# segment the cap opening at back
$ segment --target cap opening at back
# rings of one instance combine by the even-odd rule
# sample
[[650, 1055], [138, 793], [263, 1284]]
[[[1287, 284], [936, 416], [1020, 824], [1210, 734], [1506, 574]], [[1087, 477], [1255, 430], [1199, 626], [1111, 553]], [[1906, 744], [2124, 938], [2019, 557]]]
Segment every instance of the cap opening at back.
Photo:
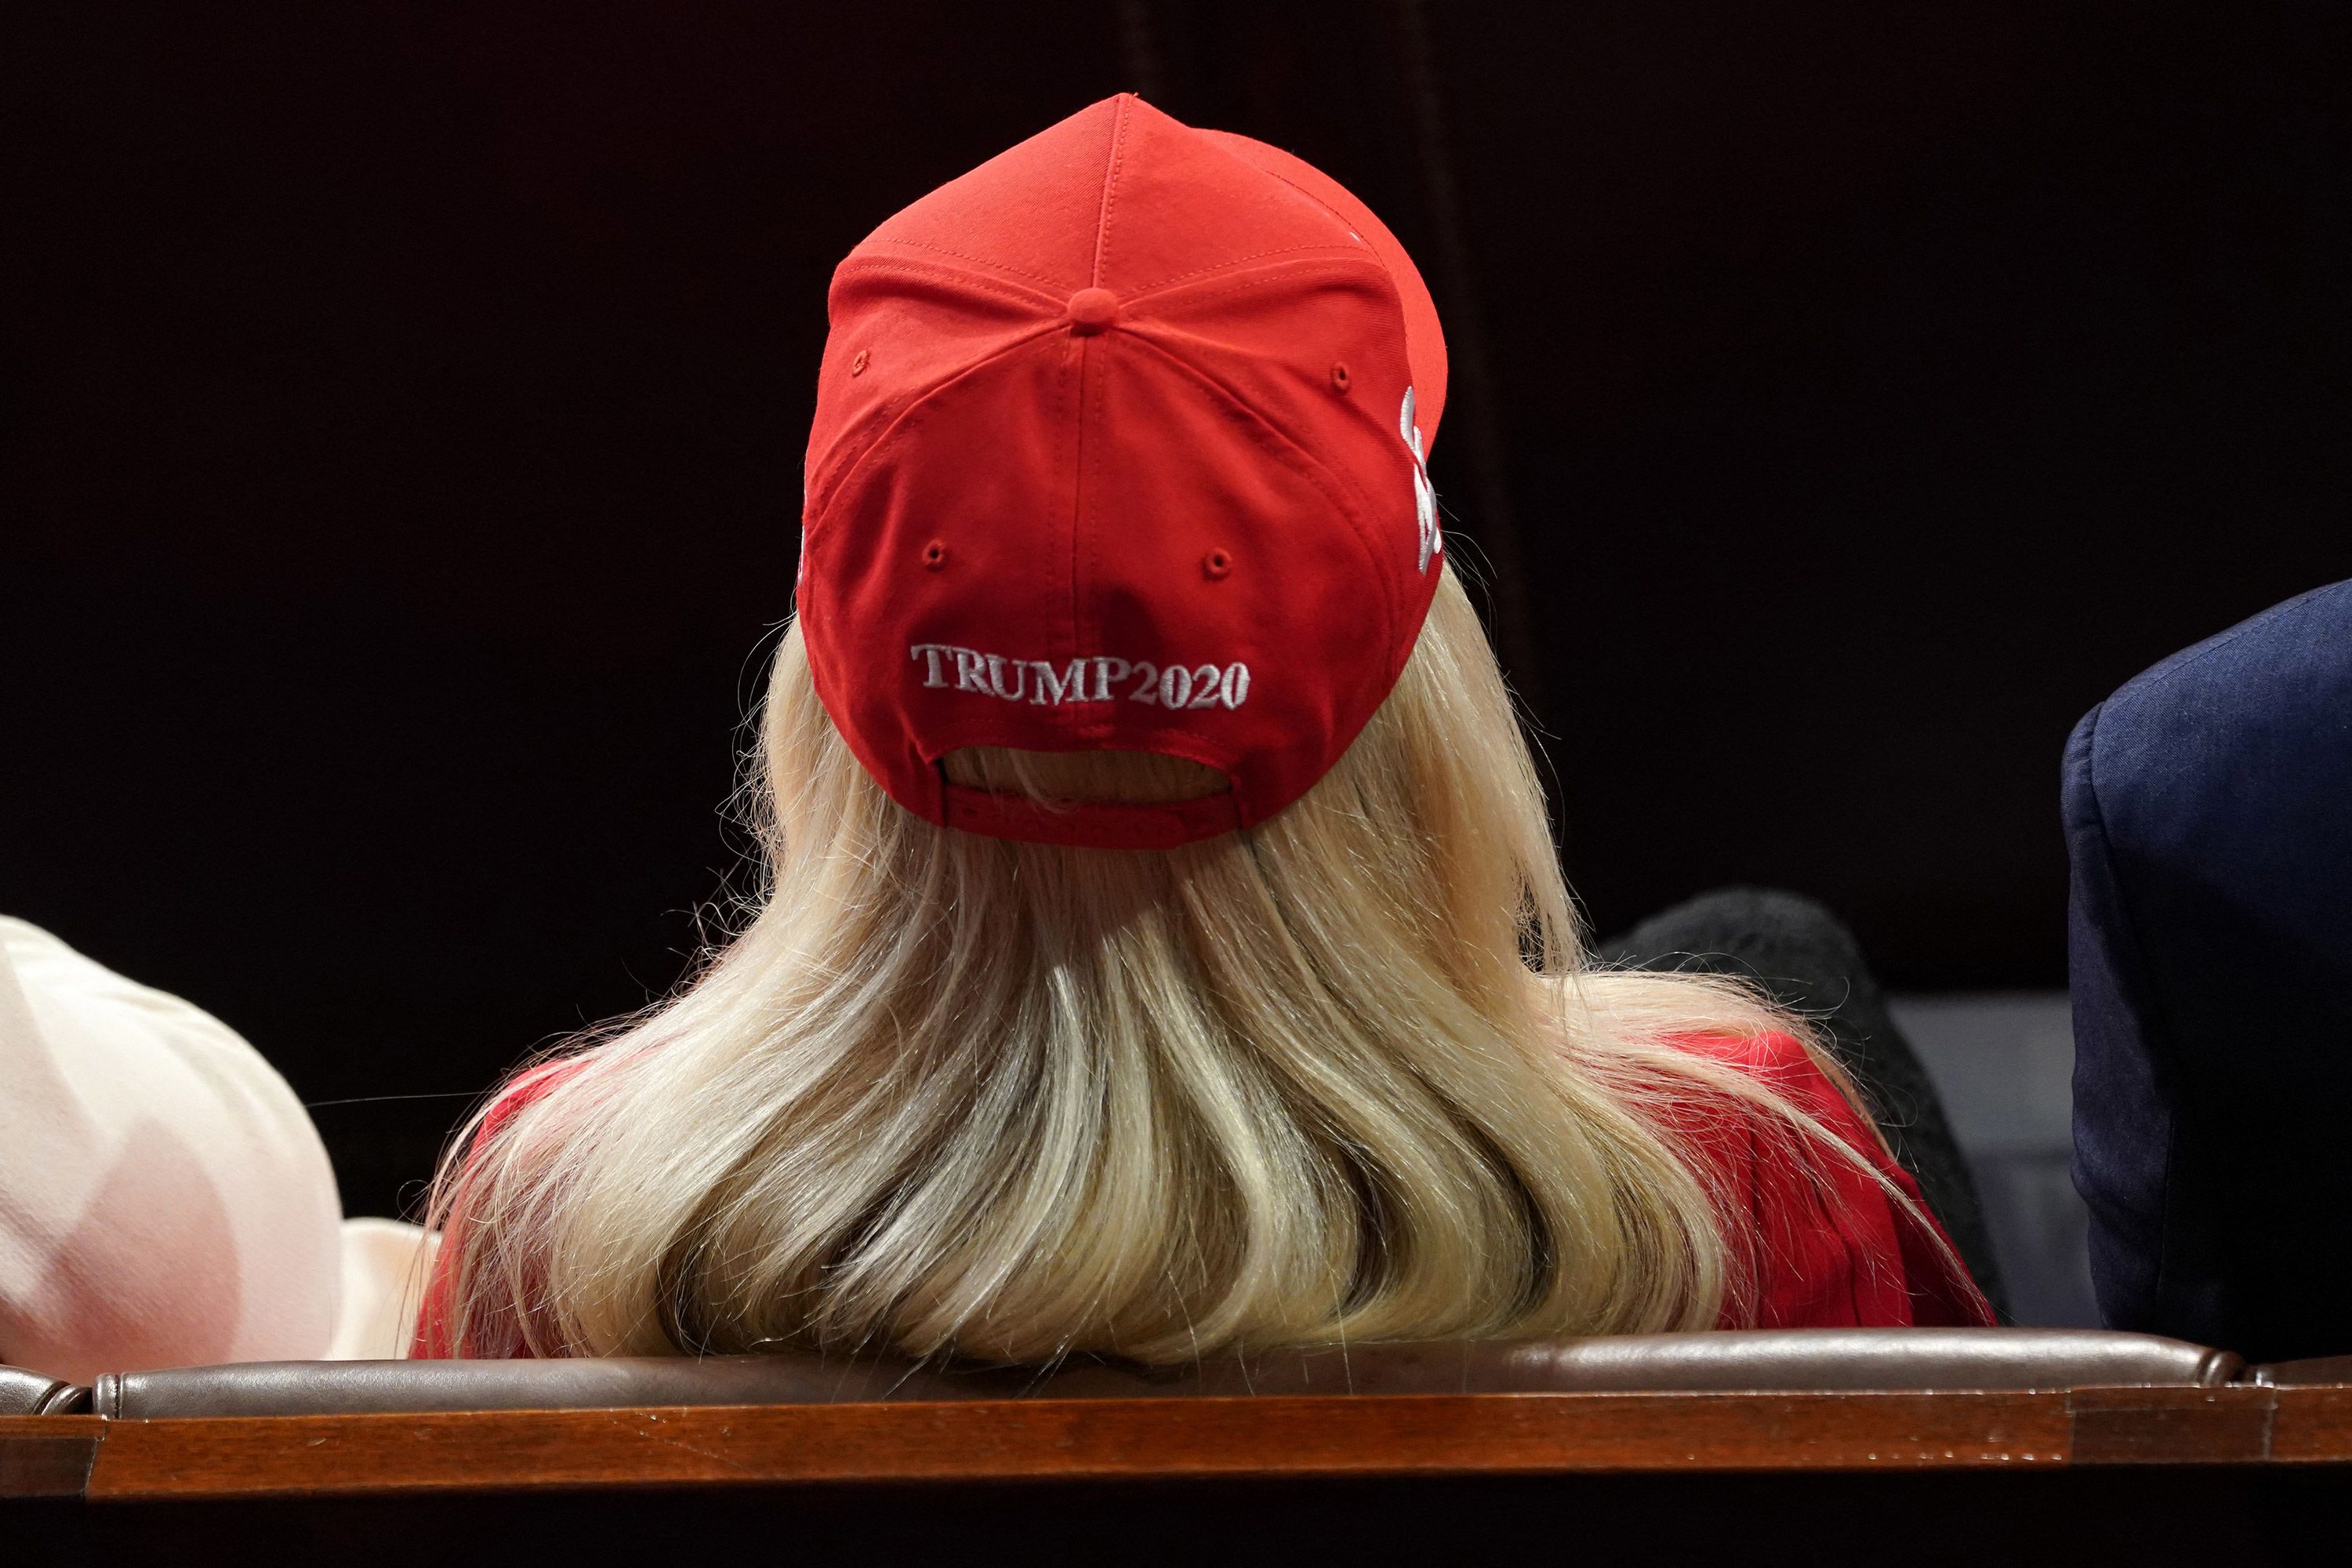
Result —
[[1018, 841], [1080, 846], [1164, 849], [1230, 831], [1239, 824], [1231, 781], [1220, 771], [1183, 757], [1160, 752], [1122, 750], [1043, 752], [1003, 747], [969, 747], [951, 752], [938, 762], [950, 826]]

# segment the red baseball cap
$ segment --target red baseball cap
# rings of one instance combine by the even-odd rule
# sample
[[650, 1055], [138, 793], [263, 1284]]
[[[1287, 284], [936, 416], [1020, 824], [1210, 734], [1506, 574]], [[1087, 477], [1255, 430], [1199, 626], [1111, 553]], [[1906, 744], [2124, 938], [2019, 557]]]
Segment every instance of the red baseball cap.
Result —
[[[1001, 837], [1104, 847], [1165, 848], [1262, 822], [1300, 796], [1337, 762], [1392, 688], [1412, 650], [1440, 577], [1442, 540], [1423, 461], [1444, 404], [1447, 361], [1433, 300], [1403, 248], [1360, 201], [1300, 159], [1245, 138], [1188, 127], [1128, 94], [1094, 104], [925, 196], [876, 229], [836, 268], [806, 477], [797, 611], [818, 695], [854, 753], [895, 801], [930, 822]], [[1220, 770], [1231, 789], [1174, 804], [1040, 803], [949, 783], [940, 759], [976, 747], [1163, 752]]]

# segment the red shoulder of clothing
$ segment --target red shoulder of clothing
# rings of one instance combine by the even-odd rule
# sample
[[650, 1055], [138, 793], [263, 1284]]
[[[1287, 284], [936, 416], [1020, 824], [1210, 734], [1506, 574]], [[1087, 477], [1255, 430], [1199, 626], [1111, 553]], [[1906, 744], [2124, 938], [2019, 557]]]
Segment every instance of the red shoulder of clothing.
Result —
[[[1760, 1079], [1864, 1159], [1867, 1169], [1767, 1132], [1748, 1117], [1710, 1110], [1697, 1125], [1685, 1117], [1679, 1127], [1694, 1156], [1709, 1163], [1727, 1205], [1746, 1205], [1748, 1258], [1753, 1300], [1747, 1315], [1728, 1302], [1722, 1326], [1768, 1328], [1991, 1326], [1994, 1313], [1923, 1200], [1914, 1180], [1887, 1152], [1874, 1129], [1797, 1039], [1773, 1032], [1746, 1038], [1687, 1037], [1674, 1042], [1681, 1048], [1734, 1065]], [[1895, 1201], [1879, 1177], [1909, 1201], [1909, 1209]]]
[[[523, 1345], [483, 1346], [457, 1344], [451, 1311], [453, 1249], [447, 1247], [446, 1243], [436, 1253], [421, 1298], [417, 1323], [409, 1352], [409, 1359], [530, 1359], [530, 1352]], [[475, 1133], [468, 1158], [478, 1152], [513, 1117], [572, 1075], [582, 1064], [583, 1058], [573, 1058], [547, 1061], [515, 1079], [500, 1093], [483, 1116]], [[449, 1222], [452, 1229], [465, 1223], [461, 1213]]]
[[[1751, 1285], [1748, 1310], [1728, 1302], [1721, 1326], [1768, 1328], [1990, 1326], [1994, 1313], [1927, 1207], [1912, 1177], [1888, 1155], [1874, 1131], [1800, 1042], [1783, 1034], [1738, 1038], [1687, 1037], [1675, 1042], [1680, 1048], [1722, 1060], [1760, 1078], [1865, 1160], [1868, 1170], [1762, 1131], [1755, 1122], [1727, 1109], [1684, 1112], [1675, 1125], [1694, 1158], [1702, 1160], [1736, 1217], [1744, 1201], [1745, 1234], [1729, 1239], [1749, 1249], [1744, 1260]], [[485, 1354], [528, 1355], [520, 1346], [459, 1348], [451, 1341], [447, 1269], [437, 1263], [425, 1289], [411, 1355], [422, 1359]], [[567, 1078], [577, 1062], [558, 1060], [534, 1069], [510, 1085], [485, 1115], [476, 1139], [477, 1149], [517, 1113]], [[1873, 1171], [1911, 1202], [1910, 1210], [1894, 1201]]]

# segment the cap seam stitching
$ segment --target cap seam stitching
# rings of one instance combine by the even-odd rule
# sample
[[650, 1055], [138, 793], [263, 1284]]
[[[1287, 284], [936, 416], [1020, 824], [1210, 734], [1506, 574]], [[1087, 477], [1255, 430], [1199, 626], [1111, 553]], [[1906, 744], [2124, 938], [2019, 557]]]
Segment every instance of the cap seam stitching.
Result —
[[[1082, 635], [1086, 596], [1081, 582], [1092, 583], [1095, 564], [1090, 548], [1089, 509], [1099, 490], [1102, 440], [1089, 438], [1088, 379], [1091, 372], [1098, 397], [1106, 368], [1091, 337], [1079, 342], [1076, 429], [1080, 450], [1075, 470], [1070, 549], [1071, 616], [1070, 633], [1073, 648], [1088, 639]], [[1100, 288], [1123, 161], [1129, 110], [1128, 95], [1115, 98], [1115, 113], [1099, 204], [1089, 287]], [[1090, 725], [1082, 718], [1075, 727], [1081, 735], [1107, 722]]]
[[[1258, 444], [1328, 496], [1349, 521], [1350, 531], [1363, 552], [1384, 602], [1391, 644], [1402, 625], [1401, 610], [1381, 571], [1377, 545], [1366, 529], [1366, 517], [1376, 510], [1370, 497], [1357, 490], [1352, 481], [1313, 457], [1307, 447], [1234, 388], [1143, 331], [1129, 331], [1124, 337], [1156, 354], [1182, 372], [1195, 385], [1221, 397], [1244, 416], [1247, 428], [1259, 433]], [[1265, 440], [1264, 434], [1276, 437], [1275, 443]]]
[[[1163, 278], [1135, 288], [1124, 297], [1126, 303], [1137, 302], [1156, 292], [1171, 288], [1189, 279], [1212, 274], [1266, 258], [1311, 250], [1330, 250], [1349, 256], [1364, 256], [1353, 248], [1334, 240], [1311, 244], [1275, 247], [1228, 258], [1216, 263]], [[1375, 256], [1366, 256], [1365, 259], [1394, 286], [1392, 276]]]
[[977, 276], [962, 270], [922, 262], [916, 258], [887, 258], [868, 256], [848, 258], [835, 268], [834, 289], [838, 289], [843, 276], [876, 273], [898, 273], [918, 278], [945, 281], [991, 294], [1002, 300], [1050, 310], [1058, 320], [1064, 306], [1059, 294], [1024, 291], [1002, 280]]
[[[1048, 300], [1057, 300], [1064, 286], [1056, 281], [1026, 270], [950, 248], [923, 242], [876, 235], [864, 243], [882, 243], [905, 246], [947, 256], [1035, 281], [1049, 291]], [[854, 255], [842, 264], [845, 268], [860, 259]]]
[[[1084, 452], [1080, 482], [1083, 489], [1073, 516], [1072, 558], [1073, 610], [1072, 647], [1089, 641], [1100, 646], [1100, 626], [1092, 626], [1093, 637], [1081, 637], [1080, 623], [1088, 597], [1079, 587], [1079, 565], [1083, 554], [1087, 585], [1090, 589], [1098, 576], [1098, 563], [1092, 548], [1092, 531], [1088, 528], [1089, 510], [1100, 493], [1103, 448], [1107, 444], [1098, 429], [1090, 441], [1087, 401], [1089, 372], [1098, 414], [1107, 395], [1108, 365], [1097, 338], [1087, 338], [1079, 343], [1078, 428]], [[1089, 722], [1082, 717], [1076, 726], [1077, 733], [1108, 734], [1109, 721], [1107, 716]]]
[[[1261, 289], [1304, 278], [1313, 279], [1319, 271], [1331, 278], [1362, 277], [1366, 275], [1361, 268], [1329, 264], [1305, 264], [1287, 268], [1267, 268], [1251, 277], [1216, 288], [1184, 293], [1178, 303], [1184, 304], [1215, 300], [1255, 289]], [[1392, 279], [1381, 272], [1379, 279], [1391, 289], [1391, 298], [1395, 298]], [[1166, 320], [1156, 312], [1151, 319]]]
[[[1300, 184], [1278, 169], [1267, 167], [1249, 159], [1239, 159], [1244, 163], [1292, 189], [1333, 217], [1351, 235], [1355, 233], [1354, 222], [1320, 195]], [[1375, 264], [1387, 277], [1402, 299], [1404, 292], [1384, 258], [1370, 240], [1362, 240], [1363, 244]]]
[[[875, 442], [883, 438], [916, 403], [985, 363], [991, 354], [955, 370], [931, 385], [897, 398], [885, 398], [836, 440], [830, 454], [835, 478], [829, 481], [812, 473], [808, 478], [803, 516], [804, 529], [829, 506], [833, 492], [847, 478]], [[905, 262], [852, 258], [836, 269], [835, 285], [844, 272], [872, 273], [899, 273], [927, 279], [948, 279], [1014, 303], [1053, 306], [1055, 302], [1022, 294], [995, 282], [943, 268], [928, 268]], [[1053, 331], [1058, 321], [1038, 322], [992, 353], [1010, 352]], [[857, 440], [857, 426], [871, 424], [877, 426]]]
[[[1067, 418], [1072, 398], [1073, 360], [1076, 360], [1078, 393], [1083, 395], [1083, 349], [1074, 355], [1066, 338], [1052, 376], [1055, 430], [1069, 429], [1071, 441], [1082, 450], [1070, 450], [1070, 443], [1056, 442], [1055, 476], [1057, 489], [1065, 457], [1068, 464], [1067, 475], [1073, 489], [1073, 526], [1075, 530], [1076, 491], [1082, 481], [1081, 467], [1084, 433], [1081, 423]], [[1060, 656], [1055, 647], [1056, 638], [1076, 657], [1079, 607], [1074, 553], [1068, 561], [1064, 583], [1066, 616], [1063, 626], [1056, 628], [1051, 608], [1055, 601], [1053, 576], [1056, 567], [1055, 551], [1042, 550], [1037, 552], [1043, 588], [1039, 603], [1046, 608], [1045, 639], [1048, 652]]]
[[866, 447], [841, 463], [837, 475], [823, 488], [821, 501], [813, 489], [810, 510], [803, 519], [804, 540], [814, 543], [821, 526], [858, 473], [889, 447], [902, 440], [933, 398], [989, 365], [1053, 335], [1056, 323], [1045, 323], [943, 376], [930, 385], [909, 395], [901, 407]]
[[1116, 109], [1109, 152], [1098, 208], [1098, 215], [1089, 286], [1100, 288], [1111, 221], [1116, 202], [1118, 180], [1123, 164], [1124, 142], [1129, 116], [1128, 95], [1121, 94], [1115, 99]]

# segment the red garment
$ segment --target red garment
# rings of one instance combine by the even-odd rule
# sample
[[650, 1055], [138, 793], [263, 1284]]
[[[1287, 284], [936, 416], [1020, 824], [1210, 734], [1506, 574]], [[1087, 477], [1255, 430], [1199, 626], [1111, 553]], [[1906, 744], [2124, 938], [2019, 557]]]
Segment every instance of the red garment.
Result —
[[1711, 1126], [1682, 1126], [1693, 1150], [1713, 1164], [1727, 1196], [1746, 1194], [1749, 1226], [1745, 1237], [1755, 1295], [1753, 1321], [1738, 1322], [1736, 1303], [1727, 1303], [1722, 1327], [1782, 1328], [1992, 1326], [1992, 1310], [1926, 1205], [1914, 1179], [1887, 1154], [1875, 1131], [1796, 1039], [1776, 1032], [1747, 1039], [1688, 1038], [1677, 1042], [1683, 1048], [1747, 1068], [1859, 1153], [1916, 1206], [1916, 1218], [1893, 1203], [1879, 1184], [1847, 1163], [1817, 1154], [1804, 1160], [1748, 1121], [1718, 1117]]
[[[532, 1359], [532, 1352], [519, 1342], [506, 1345], [457, 1344], [448, 1319], [455, 1253], [449, 1234], [466, 1222], [454, 1215], [445, 1230], [442, 1246], [436, 1250], [420, 1301], [417, 1325], [409, 1352], [409, 1359]], [[468, 1154], [478, 1153], [518, 1113], [583, 1066], [584, 1058], [573, 1058], [543, 1063], [509, 1083], [483, 1117]]]
[[[1817, 1155], [1805, 1159], [1746, 1120], [1717, 1111], [1706, 1121], [1687, 1114], [1676, 1126], [1729, 1197], [1744, 1194], [1748, 1226], [1730, 1243], [1745, 1248], [1754, 1290], [1753, 1321], [1742, 1322], [1737, 1302], [1727, 1302], [1721, 1327], [1801, 1328], [1993, 1325], [1992, 1310], [1926, 1207], [1915, 1181], [1887, 1155], [1874, 1131], [1798, 1041], [1783, 1034], [1768, 1034], [1743, 1040], [1689, 1038], [1678, 1042], [1684, 1048], [1748, 1068], [1854, 1150], [1917, 1206], [1918, 1219], [1900, 1209], [1875, 1181], [1845, 1163]], [[447, 1261], [455, 1252], [445, 1245], [425, 1292], [411, 1356], [425, 1359], [456, 1356], [446, 1328]], [[477, 1144], [567, 1074], [573, 1063], [551, 1064], [516, 1081], [486, 1117]], [[467, 1355], [527, 1356], [518, 1346], [467, 1346]]]

